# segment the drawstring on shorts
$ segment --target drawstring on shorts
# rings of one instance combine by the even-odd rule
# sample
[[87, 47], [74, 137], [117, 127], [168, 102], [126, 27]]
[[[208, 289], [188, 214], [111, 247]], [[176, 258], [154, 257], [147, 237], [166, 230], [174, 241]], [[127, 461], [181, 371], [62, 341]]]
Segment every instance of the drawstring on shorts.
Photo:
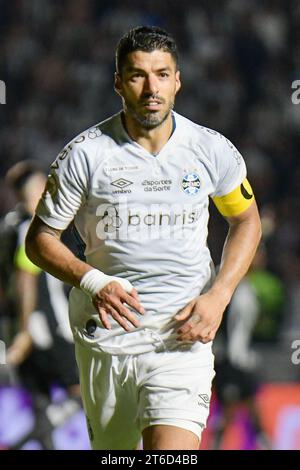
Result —
[[127, 380], [129, 376], [129, 366], [128, 362], [131, 356], [132, 355], [126, 355], [124, 358], [123, 364], [120, 372], [120, 376], [122, 375], [125, 368], [127, 365], [125, 376], [121, 383], [122, 388], [123, 387]]

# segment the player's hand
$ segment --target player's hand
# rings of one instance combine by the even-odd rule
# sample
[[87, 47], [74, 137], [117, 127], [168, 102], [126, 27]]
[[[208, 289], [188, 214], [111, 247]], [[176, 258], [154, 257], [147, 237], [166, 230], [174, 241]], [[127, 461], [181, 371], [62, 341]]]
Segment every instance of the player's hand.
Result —
[[175, 317], [176, 321], [184, 322], [177, 331], [178, 334], [177, 341], [189, 341], [194, 342], [199, 341], [203, 343], [207, 343], [213, 340], [221, 323], [223, 314], [228, 302], [220, 295], [217, 295], [211, 291], [208, 292], [195, 298], [184, 307]]
[[25, 330], [18, 333], [14, 340], [12, 344], [9, 348], [7, 352], [7, 364], [13, 366], [17, 366], [21, 364], [27, 358], [30, 353], [32, 349], [33, 344], [32, 339], [28, 331]]
[[115, 319], [117, 323], [127, 331], [131, 331], [131, 327], [128, 322], [130, 322], [135, 327], [139, 327], [140, 323], [136, 317], [124, 304], [126, 304], [136, 310], [139, 314], [143, 315], [145, 311], [140, 302], [138, 296], [136, 289], [134, 287], [128, 294], [122, 287], [119, 282], [113, 281], [107, 284], [93, 299], [93, 303], [99, 314], [100, 319], [103, 325], [107, 329], [112, 329], [109, 320], [109, 316]]

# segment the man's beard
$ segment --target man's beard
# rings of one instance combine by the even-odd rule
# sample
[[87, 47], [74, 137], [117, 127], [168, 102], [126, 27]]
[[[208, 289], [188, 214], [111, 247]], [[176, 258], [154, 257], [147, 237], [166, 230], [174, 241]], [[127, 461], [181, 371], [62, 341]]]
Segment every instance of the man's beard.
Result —
[[174, 106], [174, 102], [171, 103], [166, 111], [163, 116], [160, 116], [159, 113], [153, 112], [149, 112], [145, 115], [138, 113], [134, 107], [130, 103], [126, 102], [126, 108], [128, 112], [132, 117], [142, 128], [149, 129], [153, 129], [159, 126], [165, 122]]

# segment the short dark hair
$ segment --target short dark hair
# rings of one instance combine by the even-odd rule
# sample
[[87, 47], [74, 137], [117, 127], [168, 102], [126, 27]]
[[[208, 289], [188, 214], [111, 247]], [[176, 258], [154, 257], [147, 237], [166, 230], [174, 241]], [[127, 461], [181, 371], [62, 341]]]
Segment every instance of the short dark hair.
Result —
[[127, 55], [130, 53], [138, 50], [146, 52], [151, 52], [155, 50], [162, 50], [171, 54], [173, 58], [177, 69], [178, 63], [178, 55], [177, 46], [173, 37], [167, 32], [159, 27], [151, 26], [142, 26], [129, 30], [120, 40], [117, 46], [116, 53], [116, 69], [117, 73], [120, 73], [124, 64]]

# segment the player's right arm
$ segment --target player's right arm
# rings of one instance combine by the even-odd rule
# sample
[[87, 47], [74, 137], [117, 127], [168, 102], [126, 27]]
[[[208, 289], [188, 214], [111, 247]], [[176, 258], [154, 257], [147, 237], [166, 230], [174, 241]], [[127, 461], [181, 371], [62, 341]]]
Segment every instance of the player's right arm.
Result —
[[[29, 228], [26, 239], [26, 254], [33, 263], [62, 281], [70, 284], [78, 288], [82, 287], [82, 277], [95, 268], [77, 258], [60, 239], [63, 230], [55, 229], [46, 224], [37, 216], [35, 216]], [[130, 292], [126, 292], [120, 283], [111, 279], [103, 288], [93, 295], [93, 304], [98, 311], [101, 320], [105, 328], [110, 329], [109, 315], [113, 317], [125, 330], [130, 331], [128, 320], [134, 327], [139, 327], [139, 322], [129, 309], [125, 307], [125, 303], [133, 308], [143, 315], [143, 309], [139, 301], [137, 292], [133, 287]]]
[[26, 241], [26, 253], [30, 260], [37, 266], [61, 280], [76, 287], [80, 287], [81, 278], [93, 267], [77, 258], [60, 240], [63, 230], [56, 229], [46, 224], [36, 215], [32, 221], [27, 234]]

